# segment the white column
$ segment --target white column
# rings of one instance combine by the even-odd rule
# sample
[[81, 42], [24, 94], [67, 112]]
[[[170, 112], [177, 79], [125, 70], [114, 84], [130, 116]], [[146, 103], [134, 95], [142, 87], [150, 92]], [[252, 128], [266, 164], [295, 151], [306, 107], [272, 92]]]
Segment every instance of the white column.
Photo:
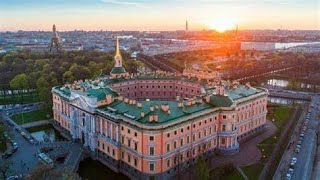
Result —
[[112, 129], [114, 128], [112, 128], [113, 124], [111, 122], [109, 128], [110, 126], [110, 139], [112, 139], [113, 135]]
[[105, 135], [107, 138], [108, 134], [108, 121], [105, 121]]
[[103, 119], [99, 119], [100, 129], [100, 134], [103, 134], [103, 126], [102, 128], [103, 122], [102, 124]]
[[119, 138], [118, 130], [118, 126], [116, 126], [116, 142], [118, 142]]

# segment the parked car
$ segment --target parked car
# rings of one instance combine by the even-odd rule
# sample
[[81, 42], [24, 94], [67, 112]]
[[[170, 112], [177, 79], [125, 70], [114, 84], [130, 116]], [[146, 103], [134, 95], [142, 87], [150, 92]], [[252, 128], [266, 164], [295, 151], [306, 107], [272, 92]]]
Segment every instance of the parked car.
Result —
[[302, 144], [302, 141], [300, 139], [297, 144], [300, 145]]
[[12, 152], [5, 152], [2, 156], [2, 158], [6, 159], [12, 156]]
[[288, 174], [290, 174], [292, 177], [294, 170], [295, 169], [290, 168], [289, 167]]
[[293, 157], [291, 163], [296, 164], [297, 160], [297, 158], [295, 157]]
[[291, 174], [287, 173], [285, 179], [286, 180], [291, 180], [292, 176]]

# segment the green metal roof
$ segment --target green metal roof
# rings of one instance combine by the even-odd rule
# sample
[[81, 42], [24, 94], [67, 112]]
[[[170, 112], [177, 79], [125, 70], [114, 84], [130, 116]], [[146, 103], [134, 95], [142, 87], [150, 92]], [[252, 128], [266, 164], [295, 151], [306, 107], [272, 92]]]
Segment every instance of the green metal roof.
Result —
[[110, 73], [111, 74], [121, 74], [126, 73], [126, 70], [122, 67], [113, 67]]
[[96, 97], [98, 101], [104, 100], [106, 97], [106, 95], [111, 95], [111, 97], [115, 97], [118, 96], [118, 93], [114, 91], [110, 88], [108, 87], [104, 87], [106, 88], [94, 89], [90, 89], [86, 91], [87, 96], [91, 96]]
[[[141, 101], [142, 107], [138, 107], [137, 105], [131, 105], [122, 101], [116, 101], [108, 105], [99, 108], [99, 109], [107, 112], [116, 115], [126, 116], [128, 118], [141, 123], [151, 125], [157, 125], [169, 122], [177, 119], [181, 117], [187, 116], [191, 114], [196, 113], [209, 108], [213, 106], [204, 102], [202, 103], [197, 103], [193, 105], [181, 107], [178, 107], [177, 101]], [[149, 116], [152, 114], [156, 114], [158, 117], [158, 122], [149, 122]], [[170, 109], [170, 114], [166, 112], [161, 109], [161, 105], [169, 105]], [[155, 111], [151, 111], [149, 107], [153, 106]], [[141, 112], [144, 112], [144, 117], [141, 117]], [[107, 108], [111, 108], [117, 111], [113, 111]], [[156, 106], [160, 107], [157, 110], [155, 107]]]
[[262, 90], [261, 89], [257, 89], [253, 87], [249, 87], [244, 85], [238, 85], [238, 87], [234, 89], [226, 89], [225, 92], [232, 100], [235, 100], [250, 96], [260, 92], [262, 92]]
[[218, 107], [229, 107], [233, 104], [232, 99], [231, 99], [227, 96], [215, 95], [211, 95], [210, 99], [210, 103], [215, 106]]

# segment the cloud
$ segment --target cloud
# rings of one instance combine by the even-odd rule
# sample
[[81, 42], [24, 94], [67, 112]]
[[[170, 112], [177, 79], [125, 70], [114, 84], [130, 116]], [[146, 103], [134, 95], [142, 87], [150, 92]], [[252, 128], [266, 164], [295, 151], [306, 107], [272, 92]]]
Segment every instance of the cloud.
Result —
[[144, 3], [136, 1], [124, 0], [101, 0], [101, 2], [112, 4], [119, 5], [128, 6], [132, 6], [144, 8], [145, 8], [149, 7], [144, 4]]

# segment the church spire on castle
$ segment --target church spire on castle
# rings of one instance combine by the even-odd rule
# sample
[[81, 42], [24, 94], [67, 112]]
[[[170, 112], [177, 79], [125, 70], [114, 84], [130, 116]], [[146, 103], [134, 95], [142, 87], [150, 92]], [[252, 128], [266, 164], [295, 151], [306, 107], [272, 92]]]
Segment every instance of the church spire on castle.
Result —
[[128, 74], [127, 73], [123, 66], [122, 65], [122, 57], [120, 51], [120, 45], [118, 35], [116, 38], [116, 48], [115, 48], [116, 50], [114, 58], [115, 64], [110, 73], [111, 75], [116, 77], [120, 76], [124, 76]]
[[120, 51], [119, 39], [117, 35], [116, 40], [116, 52], [114, 57], [115, 63], [115, 67], [122, 67], [122, 57]]

